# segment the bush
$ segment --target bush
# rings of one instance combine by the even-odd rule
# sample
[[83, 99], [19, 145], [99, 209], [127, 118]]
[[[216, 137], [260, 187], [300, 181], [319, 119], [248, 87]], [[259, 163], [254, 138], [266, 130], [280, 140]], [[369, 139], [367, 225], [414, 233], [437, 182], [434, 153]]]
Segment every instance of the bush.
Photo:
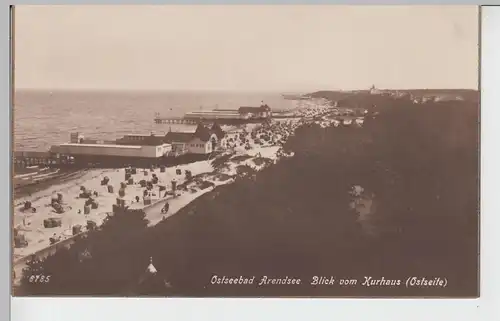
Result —
[[231, 161], [237, 162], [241, 162], [251, 158], [253, 157], [249, 155], [237, 155], [239, 156], [235, 156], [231, 158]]
[[267, 166], [273, 163], [273, 160], [269, 158], [263, 157], [257, 157], [252, 160], [256, 166], [260, 166], [264, 165]]
[[[74, 244], [67, 249], [62, 249], [43, 260], [34, 260], [23, 272], [21, 287], [14, 292], [18, 295], [29, 295], [58, 294], [63, 295], [78, 294], [87, 295], [112, 294], [129, 281], [128, 271], [121, 268], [121, 264], [131, 264], [127, 261], [113, 260], [113, 264], [106, 260], [112, 258], [112, 253], [124, 250], [127, 243], [137, 237], [147, 226], [148, 222], [145, 218], [145, 213], [141, 210], [128, 210], [123, 208], [107, 218], [101, 227], [97, 230], [89, 232], [85, 237], [78, 238]], [[35, 283], [29, 282], [29, 277], [34, 274], [42, 274], [50, 277], [50, 282], [44, 283]]]
[[250, 175], [252, 175], [256, 173], [256, 170], [251, 167], [247, 165], [240, 165], [236, 167], [236, 172], [238, 176], [243, 177]]
[[216, 169], [223, 167], [224, 167], [234, 154], [235, 153], [226, 153], [228, 154], [223, 154], [219, 156], [212, 160], [212, 166]]

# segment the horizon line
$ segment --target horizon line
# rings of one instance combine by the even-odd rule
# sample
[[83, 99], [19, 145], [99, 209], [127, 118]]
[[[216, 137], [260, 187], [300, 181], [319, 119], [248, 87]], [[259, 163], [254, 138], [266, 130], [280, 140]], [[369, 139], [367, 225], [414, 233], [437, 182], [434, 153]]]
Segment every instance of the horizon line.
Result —
[[[370, 87], [352, 88], [311, 89], [293, 90], [283, 90], [275, 89], [277, 90], [259, 89], [244, 89], [240, 90], [230, 89], [144, 89], [136, 88], [132, 89], [124, 88], [59, 88], [55, 89], [47, 88], [31, 88], [26, 87], [22, 88], [12, 88], [13, 92], [27, 91], [48, 92], [225, 92], [248, 93], [309, 93], [325, 91], [355, 91], [370, 90]], [[480, 91], [480, 88], [455, 87], [451, 88], [450, 87], [428, 88], [423, 87], [421, 88], [388, 88], [374, 87], [378, 90], [386, 90], [395, 91], [402, 90], [406, 91], [417, 90], [457, 90]]]

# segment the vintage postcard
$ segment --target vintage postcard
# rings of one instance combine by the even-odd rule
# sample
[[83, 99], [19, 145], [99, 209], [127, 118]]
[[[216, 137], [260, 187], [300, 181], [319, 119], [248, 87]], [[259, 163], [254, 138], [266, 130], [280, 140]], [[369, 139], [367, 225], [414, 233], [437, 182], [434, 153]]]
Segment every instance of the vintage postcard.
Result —
[[480, 144], [479, 49], [479, 8], [475, 6], [241, 6], [220, 5], [92, 6], [20, 6], [12, 7], [12, 111], [13, 115], [12, 204], [13, 294], [17, 296], [302, 297], [413, 297], [470, 298], [479, 296], [479, 151]]

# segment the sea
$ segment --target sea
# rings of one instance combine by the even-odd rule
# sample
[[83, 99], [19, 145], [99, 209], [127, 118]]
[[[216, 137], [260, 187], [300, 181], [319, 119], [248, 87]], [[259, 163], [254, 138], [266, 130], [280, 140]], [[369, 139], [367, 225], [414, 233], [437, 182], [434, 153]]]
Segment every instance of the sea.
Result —
[[53, 145], [69, 142], [71, 132], [80, 132], [88, 139], [113, 140], [127, 134], [164, 134], [170, 130], [177, 131], [189, 131], [192, 126], [182, 125], [155, 124], [154, 119], [156, 112], [165, 117], [178, 117], [189, 111], [200, 110], [210, 110], [215, 108], [228, 109], [237, 109], [241, 106], [258, 106], [263, 102], [267, 104], [274, 110], [284, 110], [296, 108], [297, 101], [283, 99], [280, 93], [192, 92], [171, 91], [167, 92], [111, 91], [47, 91], [19, 90], [14, 93], [13, 100], [13, 116], [14, 151], [46, 151]]

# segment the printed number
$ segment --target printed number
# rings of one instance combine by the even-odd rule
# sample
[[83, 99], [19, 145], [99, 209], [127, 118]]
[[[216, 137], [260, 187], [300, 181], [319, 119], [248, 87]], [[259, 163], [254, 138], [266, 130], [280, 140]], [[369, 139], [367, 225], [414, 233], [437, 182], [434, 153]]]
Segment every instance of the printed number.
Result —
[[49, 283], [50, 281], [51, 276], [49, 275], [31, 275], [29, 279], [29, 283]]

